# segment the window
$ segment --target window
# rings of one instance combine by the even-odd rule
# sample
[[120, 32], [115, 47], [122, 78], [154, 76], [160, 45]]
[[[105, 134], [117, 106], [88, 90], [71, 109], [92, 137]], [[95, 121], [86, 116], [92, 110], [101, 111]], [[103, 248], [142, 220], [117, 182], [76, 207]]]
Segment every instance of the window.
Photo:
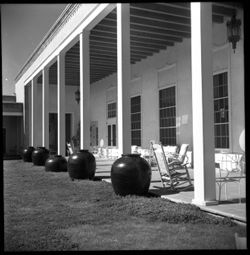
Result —
[[116, 117], [116, 102], [112, 103], [109, 103], [108, 106], [108, 118], [112, 118]]
[[176, 145], [176, 107], [175, 90], [175, 86], [171, 86], [173, 87], [166, 88], [159, 91], [159, 96], [160, 126], [160, 140], [163, 145]]
[[141, 146], [141, 98], [140, 96], [136, 96], [131, 98], [131, 145], [134, 145]]
[[214, 124], [215, 144], [215, 148], [219, 148], [221, 149], [225, 148], [229, 148], [229, 118], [228, 97], [228, 89], [227, 72], [217, 74], [213, 76], [213, 81], [214, 103]]

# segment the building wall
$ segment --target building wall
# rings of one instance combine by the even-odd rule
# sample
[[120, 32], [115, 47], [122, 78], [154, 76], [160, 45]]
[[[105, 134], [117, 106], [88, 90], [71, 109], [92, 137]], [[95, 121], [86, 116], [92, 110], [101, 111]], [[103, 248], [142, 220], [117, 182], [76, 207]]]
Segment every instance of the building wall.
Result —
[[[65, 97], [65, 112], [67, 113], [71, 113], [72, 115], [72, 136], [76, 134], [78, 122], [79, 122], [80, 107], [75, 100], [75, 91], [79, 88], [76, 86], [66, 86]], [[37, 105], [37, 130], [35, 139], [38, 146], [42, 146], [42, 84], [37, 84], [38, 86], [37, 91], [38, 91], [37, 95], [38, 95], [37, 99], [35, 101]], [[57, 113], [57, 86], [55, 85], [50, 84], [49, 89], [49, 112], [52, 113]], [[31, 134], [31, 125], [29, 125], [29, 129], [26, 130]], [[29, 97], [29, 103], [31, 106], [31, 97]], [[31, 113], [32, 112], [28, 113], [31, 120]], [[29, 136], [29, 143], [31, 142], [30, 135]]]
[[[172, 85], [176, 86], [177, 144], [185, 143], [189, 143], [192, 151], [192, 94], [191, 71], [191, 44], [190, 39], [184, 39], [182, 43], [176, 43], [174, 47], [170, 47], [139, 62], [131, 67], [131, 73], [130, 96], [141, 95], [142, 113], [141, 117], [142, 125], [142, 148], [148, 148], [150, 140], [159, 141], [159, 89]], [[244, 64], [243, 37], [237, 44], [236, 52], [234, 54], [227, 41], [226, 32], [226, 21], [222, 24], [213, 24], [213, 73], [228, 71], [228, 78], [229, 86], [231, 118], [230, 129], [231, 135], [230, 139], [231, 143], [231, 151], [240, 151], [238, 139], [245, 125], [244, 112]], [[90, 115], [91, 121], [98, 121], [98, 138], [104, 140], [104, 146], [107, 146], [107, 112], [106, 108], [107, 102], [116, 101], [116, 96], [117, 76], [114, 74], [91, 85]], [[79, 121], [79, 105], [75, 102], [74, 93], [77, 88], [70, 86], [66, 86], [66, 112], [73, 112], [74, 116], [74, 134], [76, 130]], [[56, 85], [50, 87], [50, 112], [57, 112]], [[38, 101], [39, 109], [41, 109], [41, 96]], [[39, 93], [41, 95], [41, 88]]]
[[5, 151], [5, 155], [11, 156], [12, 155], [21, 155], [21, 152], [23, 148], [23, 124], [22, 126], [23, 117], [21, 116], [3, 116], [3, 128], [6, 129], [5, 143], [6, 147]]
[[53, 59], [59, 52], [59, 48], [63, 49], [62, 48], [70, 36], [74, 38], [73, 34], [74, 35], [78, 27], [82, 24], [87, 25], [86, 19], [88, 18], [90, 14], [99, 4], [81, 4], [83, 5], [78, 5], [71, 15], [60, 21], [64, 24], [63, 26], [59, 25], [58, 31], [54, 35], [53, 40], [49, 40], [49, 42], [46, 42], [44, 49], [34, 62], [20, 78], [15, 85], [16, 96], [17, 102], [24, 102], [24, 86], [29, 82], [30, 78], [34, 72], [38, 72], [44, 64], [49, 57], [51, 62]]
[[[190, 39], [184, 39], [182, 43], [178, 43], [173, 47], [171, 47], [136, 64], [131, 67], [131, 96], [137, 95], [141, 95], [142, 113], [142, 147], [148, 148], [150, 140], [159, 141], [159, 89], [174, 85], [176, 86], [176, 90], [177, 143], [189, 143], [192, 151], [192, 95], [191, 72], [191, 45]], [[239, 145], [239, 137], [245, 125], [244, 114], [244, 65], [243, 40], [241, 39], [237, 46], [236, 52], [234, 53], [227, 41], [226, 30], [226, 20], [223, 24], [213, 24], [213, 73], [215, 74], [219, 72], [228, 71], [228, 83], [230, 99], [231, 121], [231, 135], [230, 139], [231, 143], [231, 151], [241, 151]], [[96, 83], [91, 85], [91, 120], [98, 120], [99, 137], [104, 139], [107, 146], [107, 129], [106, 108], [107, 94], [111, 87], [116, 87], [116, 73]], [[109, 100], [116, 100], [115, 92], [113, 96]]]

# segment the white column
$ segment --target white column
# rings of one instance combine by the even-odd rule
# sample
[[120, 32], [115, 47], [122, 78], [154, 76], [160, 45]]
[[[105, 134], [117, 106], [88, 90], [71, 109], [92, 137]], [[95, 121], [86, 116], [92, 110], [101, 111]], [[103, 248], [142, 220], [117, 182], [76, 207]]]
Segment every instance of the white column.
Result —
[[38, 122], [38, 112], [37, 95], [38, 97], [37, 88], [37, 77], [34, 77], [31, 81], [31, 146], [37, 147], [38, 145], [37, 132], [39, 132], [37, 124]]
[[42, 113], [42, 146], [46, 147], [48, 150], [49, 146], [49, 76], [48, 67], [44, 67], [44, 68], [42, 71]]
[[80, 149], [89, 149], [90, 145], [90, 114], [89, 116], [90, 108], [90, 67], [89, 44], [89, 31], [84, 31], [79, 35], [80, 51]]
[[191, 3], [191, 48], [192, 52], [191, 56], [192, 68], [192, 93], [193, 127], [193, 146], [194, 168], [194, 196], [193, 203], [199, 205], [208, 205], [217, 203], [216, 198], [215, 176], [214, 125], [213, 90], [212, 67], [212, 7], [211, 3], [200, 3]]
[[57, 124], [58, 132], [58, 140], [57, 138], [58, 143], [57, 150], [57, 154], [60, 155], [65, 156], [65, 148], [66, 144], [65, 133], [65, 55], [62, 51], [57, 57], [57, 103], [58, 121], [57, 119], [58, 126]]
[[117, 114], [118, 136], [118, 144], [119, 154], [131, 153], [131, 131], [130, 108], [130, 59], [130, 9], [129, 4], [120, 4], [120, 2], [117, 6]]

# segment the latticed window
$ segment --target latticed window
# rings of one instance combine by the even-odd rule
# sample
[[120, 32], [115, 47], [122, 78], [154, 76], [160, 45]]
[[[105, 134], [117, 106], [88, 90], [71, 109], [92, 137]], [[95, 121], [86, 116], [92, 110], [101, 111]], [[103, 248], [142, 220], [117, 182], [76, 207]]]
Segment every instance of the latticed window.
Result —
[[131, 98], [131, 144], [134, 145], [141, 146], [141, 98], [140, 96], [136, 96]]
[[163, 145], [176, 145], [176, 107], [175, 90], [175, 86], [171, 86], [173, 87], [166, 88], [159, 91], [159, 96], [160, 126], [160, 140]]
[[213, 81], [214, 103], [214, 124], [215, 144], [215, 148], [229, 148], [229, 117], [228, 96], [228, 87], [227, 72], [217, 74], [213, 76]]
[[107, 112], [108, 118], [112, 118], [116, 117], [116, 102], [112, 103], [110, 103], [106, 106], [108, 107]]

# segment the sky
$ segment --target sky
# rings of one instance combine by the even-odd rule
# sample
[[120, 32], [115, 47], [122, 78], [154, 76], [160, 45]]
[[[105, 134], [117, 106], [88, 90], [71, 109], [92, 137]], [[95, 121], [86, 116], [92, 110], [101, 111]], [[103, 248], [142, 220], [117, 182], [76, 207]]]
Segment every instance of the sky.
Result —
[[44, 37], [60, 15], [66, 6], [68, 4], [1, 4], [1, 23], [2, 71], [2, 95], [12, 95], [15, 91], [15, 79], [18, 73], [34, 50]]

